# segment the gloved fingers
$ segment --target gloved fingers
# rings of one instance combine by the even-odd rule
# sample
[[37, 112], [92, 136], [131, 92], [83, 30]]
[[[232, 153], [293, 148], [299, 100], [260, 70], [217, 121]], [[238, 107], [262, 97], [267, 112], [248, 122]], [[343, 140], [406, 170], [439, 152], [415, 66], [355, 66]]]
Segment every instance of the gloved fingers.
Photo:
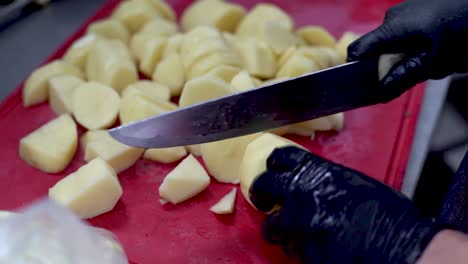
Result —
[[378, 92], [378, 96], [382, 102], [388, 102], [398, 97], [403, 93], [411, 88], [420, 82], [428, 78], [427, 70], [424, 64], [427, 56], [426, 53], [420, 53], [419, 55], [407, 57], [402, 60], [392, 67], [387, 75], [381, 80], [380, 85]]
[[279, 172], [283, 172], [290, 171], [297, 167], [299, 163], [307, 158], [311, 153], [297, 147], [291, 146], [287, 146], [289, 147], [278, 148], [273, 151], [270, 155], [267, 160], [267, 170], [273, 170]]
[[256, 179], [250, 188], [250, 199], [254, 206], [260, 211], [265, 212], [269, 212], [273, 209], [278, 206], [282, 206], [288, 194], [289, 190], [289, 186], [291, 181], [291, 177], [294, 177], [294, 175], [289, 173], [281, 173], [271, 170], [267, 170]]

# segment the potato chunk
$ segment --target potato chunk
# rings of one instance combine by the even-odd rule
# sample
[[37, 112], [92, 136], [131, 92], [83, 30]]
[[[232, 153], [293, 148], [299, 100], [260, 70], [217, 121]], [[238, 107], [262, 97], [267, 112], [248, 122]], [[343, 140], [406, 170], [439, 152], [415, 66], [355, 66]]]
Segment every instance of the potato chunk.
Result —
[[139, 31], [143, 25], [160, 15], [158, 13], [150, 4], [143, 1], [125, 1], [120, 4], [115, 10], [112, 15], [112, 17], [119, 21], [132, 33]]
[[164, 57], [172, 54], [173, 53], [179, 54], [180, 56], [181, 45], [184, 39], [184, 35], [182, 34], [177, 34], [173, 35], [168, 38], [166, 47], [164, 51]]
[[193, 145], [185, 146], [185, 148], [186, 148], [188, 152], [197, 157], [198, 157], [202, 156], [201, 151], [201, 144], [195, 144], [197, 145]]
[[249, 189], [256, 178], [266, 171], [266, 161], [275, 148], [290, 146], [299, 146], [295, 143], [282, 137], [267, 133], [265, 133], [247, 145], [244, 155], [240, 164], [239, 172], [240, 176], [240, 185], [242, 193], [247, 201], [251, 203], [249, 196]]
[[203, 76], [192, 80], [186, 83], [180, 98], [179, 103], [180, 107], [184, 107], [198, 103], [206, 101], [220, 97], [225, 96], [233, 92], [231, 88], [227, 83], [220, 79], [214, 77], [208, 76]]
[[272, 50], [263, 42], [259, 42], [253, 39], [239, 39], [237, 42], [236, 49], [240, 56], [244, 67], [251, 75], [260, 78], [270, 78], [274, 76], [276, 72], [276, 68], [275, 57]]
[[123, 191], [114, 170], [102, 159], [96, 158], [80, 168], [75, 172], [70, 174], [55, 184], [49, 191], [49, 197], [70, 210], [82, 219], [86, 219], [94, 217], [112, 210], [122, 195]]
[[108, 134], [106, 135], [97, 135], [95, 139], [89, 142], [86, 147], [85, 154], [85, 160], [90, 161], [98, 157], [105, 161], [114, 169], [116, 173], [120, 173], [133, 165], [139, 158], [143, 153], [144, 149], [130, 147], [119, 142], [114, 139]]
[[65, 113], [73, 113], [73, 94], [76, 87], [84, 83], [85, 82], [81, 79], [72, 75], [63, 75], [56, 77], [52, 78], [49, 82], [49, 104], [52, 109], [55, 113], [59, 115]]
[[181, 20], [181, 24], [184, 31], [188, 31], [199, 26], [207, 26], [205, 25], [213, 26], [223, 31], [232, 32], [236, 29], [239, 23], [245, 15], [246, 11], [242, 6], [228, 2], [222, 1], [197, 1], [187, 8], [183, 14]]
[[134, 95], [140, 95], [151, 101], [168, 101], [170, 98], [170, 91], [168, 87], [152, 81], [143, 80], [132, 84], [127, 87], [122, 93], [122, 97], [126, 97]]
[[241, 162], [247, 145], [261, 135], [260, 133], [234, 138], [219, 141], [202, 144], [201, 149], [202, 157], [209, 172], [218, 182], [236, 184], [240, 182], [239, 167]]
[[343, 60], [346, 60], [347, 56], [347, 50], [349, 45], [360, 37], [361, 36], [352, 32], [345, 32], [342, 36], [338, 41], [336, 45], [336, 49], [341, 56]]
[[234, 76], [238, 74], [241, 70], [239, 67], [227, 65], [219, 65], [221, 66], [217, 66], [208, 72], [206, 75], [216, 77], [223, 80], [228, 83], [232, 80]]
[[101, 37], [95, 34], [88, 34], [79, 39], [73, 43], [64, 55], [63, 60], [71, 64], [72, 64], [81, 69], [84, 70], [86, 62], [87, 57], [90, 51], [94, 45]]
[[239, 36], [251, 36], [249, 37], [258, 36], [267, 21], [277, 21], [282, 24], [285, 29], [292, 31], [294, 27], [294, 23], [287, 13], [282, 10], [276, 6], [272, 4], [264, 3], [260, 3], [255, 6], [244, 18], [240, 23], [235, 33]]
[[172, 9], [170, 5], [165, 2], [167, 1], [161, 0], [143, 0], [145, 1], [153, 6], [158, 12], [162, 17], [170, 21], [174, 21], [176, 20], [176, 16], [173, 9]]
[[302, 54], [296, 52], [279, 70], [277, 74], [277, 78], [288, 77], [295, 77], [300, 76], [304, 74], [312, 72], [317, 71], [320, 69], [315, 63], [315, 62], [309, 59]]
[[109, 39], [116, 39], [126, 43], [129, 41], [130, 36], [128, 31], [125, 27], [120, 21], [113, 19], [103, 19], [90, 24], [87, 30], [87, 33], [95, 34]]
[[107, 128], [113, 125], [116, 121], [118, 116], [120, 104], [120, 98], [117, 92], [111, 88], [102, 84], [95, 82], [90, 82], [77, 86], [73, 95], [73, 113], [78, 123], [91, 130], [96, 129]]
[[80, 139], [81, 146], [83, 150], [84, 151], [85, 151], [89, 143], [90, 143], [96, 140], [104, 138], [108, 136], [108, 134], [107, 130], [89, 130], [82, 135]]
[[19, 149], [19, 153], [21, 158], [30, 165], [43, 171], [49, 173], [57, 173], [63, 170], [69, 164], [75, 153], [77, 148], [77, 126], [69, 114], [63, 114], [34, 131], [20, 140]]
[[265, 22], [259, 33], [260, 35], [256, 37], [261, 41], [264, 41], [273, 51], [277, 56], [283, 52], [292, 45], [298, 44], [299, 42], [298, 38], [295, 35], [285, 24], [277, 20], [271, 20]]
[[177, 33], [178, 32], [178, 28], [176, 24], [172, 22], [157, 17], [152, 20], [143, 26], [141, 30], [137, 33], [140, 34], [149, 34], [155, 36], [161, 36], [168, 37]]
[[174, 204], [180, 203], [195, 196], [207, 188], [210, 182], [210, 178], [200, 163], [191, 155], [189, 155], [172, 171], [167, 175], [159, 188], [160, 197]]
[[179, 160], [183, 158], [188, 154], [186, 149], [183, 147], [173, 147], [171, 148], [152, 149], [148, 149], [143, 153], [143, 158], [150, 160], [167, 164], [172, 163]]
[[162, 84], [166, 85], [169, 89], [172, 96], [178, 96], [182, 91], [183, 86], [185, 82], [185, 74], [183, 65], [179, 54], [173, 53], [163, 58], [156, 67], [155, 71], [152, 75], [152, 79]]
[[206, 74], [211, 70], [221, 65], [228, 65], [238, 67], [242, 64], [238, 56], [233, 52], [229, 51], [227, 52], [216, 52], [206, 56], [192, 64], [192, 65], [187, 71], [187, 80], [191, 80], [197, 78]]
[[299, 29], [298, 28], [297, 34], [304, 40], [307, 45], [316, 46], [320, 46], [335, 47], [336, 43], [336, 40], [327, 30], [322, 27], [318, 26], [306, 26]]
[[232, 88], [237, 92], [242, 92], [256, 87], [255, 81], [254, 80], [249, 74], [247, 71], [242, 71], [232, 78], [231, 83], [230, 83]]
[[49, 80], [54, 77], [62, 75], [72, 75], [81, 78], [82, 76], [81, 70], [73, 65], [68, 63], [61, 60], [56, 60], [48, 64], [44, 65], [37, 69], [32, 72], [32, 73], [25, 82], [22, 94], [23, 104], [26, 107], [41, 103], [49, 99]]
[[145, 119], [154, 116], [177, 109], [176, 105], [172, 103], [159, 100], [150, 100], [141, 95], [134, 95], [132, 96], [127, 96], [122, 98], [119, 113], [120, 120], [122, 124], [126, 124], [130, 122], [133, 122]]
[[216, 214], [229, 214], [233, 213], [235, 206], [236, 196], [237, 192], [237, 188], [234, 188], [214, 205], [210, 208], [210, 211]]
[[167, 43], [167, 39], [163, 37], [156, 38], [152, 38], [148, 40], [144, 43], [143, 48], [141, 54], [139, 68], [141, 72], [147, 76], [151, 76], [155, 70], [157, 65], [160, 61], [163, 55], [164, 50]]

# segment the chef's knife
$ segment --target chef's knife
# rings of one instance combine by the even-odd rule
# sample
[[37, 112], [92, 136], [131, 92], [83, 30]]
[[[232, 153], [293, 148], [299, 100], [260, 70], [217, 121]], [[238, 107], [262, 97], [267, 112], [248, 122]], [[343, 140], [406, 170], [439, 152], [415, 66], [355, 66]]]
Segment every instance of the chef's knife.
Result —
[[[191, 145], [231, 138], [268, 130], [336, 113], [380, 103], [376, 92], [379, 82], [379, 61], [376, 57], [356, 62], [349, 63], [276, 83], [191, 106], [147, 119], [118, 127], [109, 131], [114, 138], [127, 145], [144, 148], [160, 148]], [[401, 58], [396, 55], [386, 60], [387, 69]]]

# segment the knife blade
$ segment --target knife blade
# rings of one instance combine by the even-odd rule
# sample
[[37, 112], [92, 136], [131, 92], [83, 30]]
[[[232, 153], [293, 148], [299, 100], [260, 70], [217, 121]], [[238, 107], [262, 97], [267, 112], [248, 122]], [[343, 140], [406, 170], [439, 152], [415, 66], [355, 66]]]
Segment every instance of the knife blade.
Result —
[[379, 60], [375, 58], [371, 58], [338, 66], [254, 89], [205, 102], [111, 129], [109, 132], [112, 137], [126, 145], [143, 148], [162, 148], [197, 144], [221, 140], [260, 132], [349, 110], [372, 105], [380, 103], [376, 93], [379, 80], [378, 70]]

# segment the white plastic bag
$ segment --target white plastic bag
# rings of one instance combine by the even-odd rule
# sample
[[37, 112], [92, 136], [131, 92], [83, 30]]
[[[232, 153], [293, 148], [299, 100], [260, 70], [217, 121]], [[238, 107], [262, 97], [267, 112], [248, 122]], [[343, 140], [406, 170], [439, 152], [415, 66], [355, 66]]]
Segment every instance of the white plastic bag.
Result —
[[124, 251], [116, 238], [109, 230], [91, 227], [67, 210], [47, 199], [35, 203], [16, 214], [0, 219], [0, 264], [114, 264], [128, 264]]

